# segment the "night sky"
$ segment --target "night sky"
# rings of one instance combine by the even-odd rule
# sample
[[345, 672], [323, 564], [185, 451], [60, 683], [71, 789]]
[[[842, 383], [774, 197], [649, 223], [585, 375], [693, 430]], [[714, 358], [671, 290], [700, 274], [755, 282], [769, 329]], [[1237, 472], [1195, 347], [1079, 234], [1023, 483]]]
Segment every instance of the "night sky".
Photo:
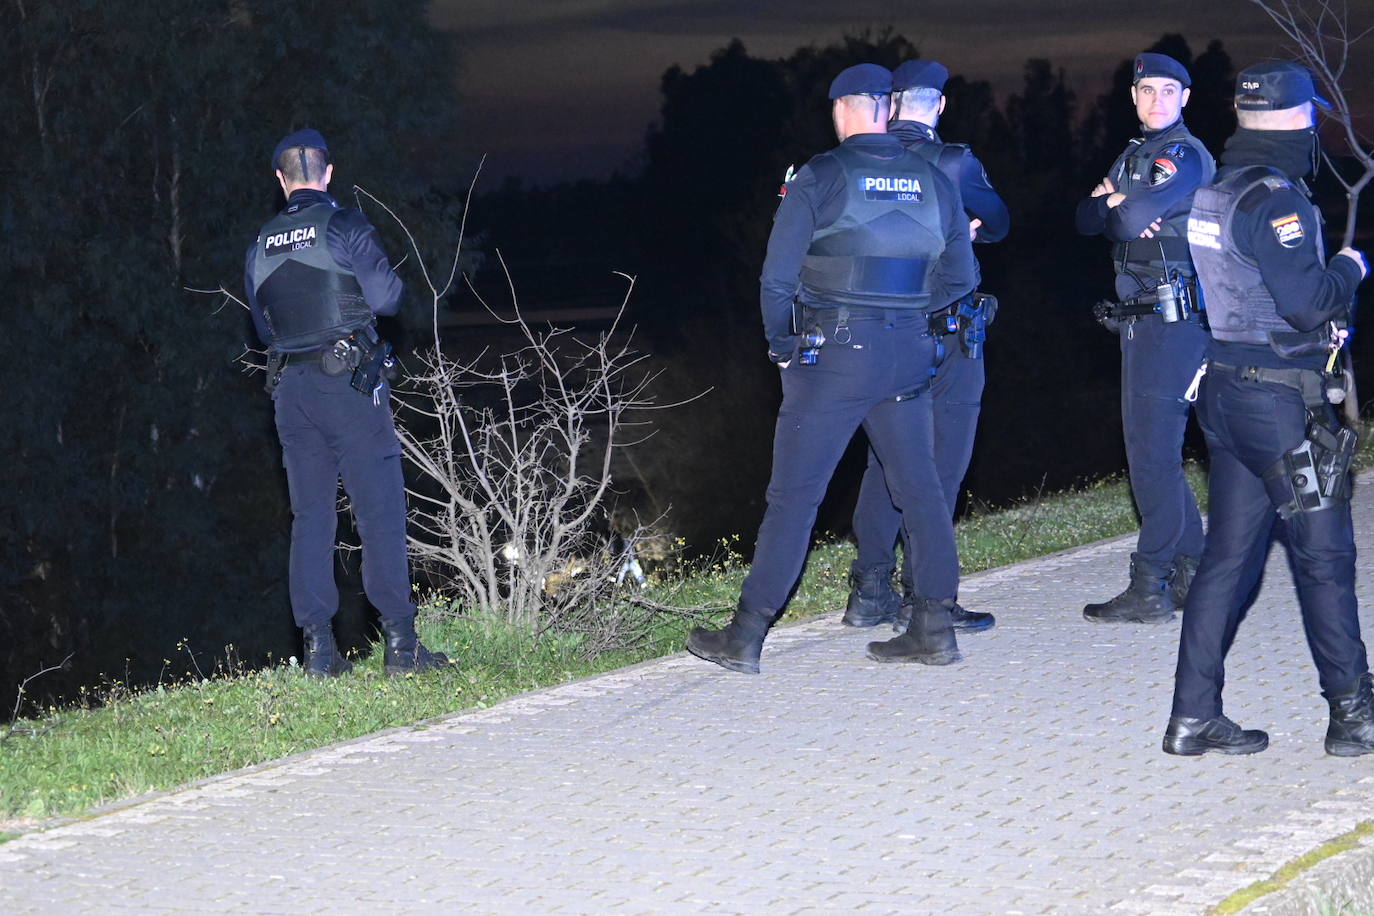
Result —
[[[892, 26], [920, 48], [923, 57], [938, 59], [969, 80], [988, 80], [1001, 98], [1020, 89], [1024, 60], [1042, 56], [1065, 70], [1082, 110], [1103, 91], [1114, 67], [1168, 32], [1182, 33], [1196, 56], [1213, 37], [1221, 39], [1238, 68], [1265, 57], [1286, 56], [1283, 38], [1261, 10], [1246, 0], [1165, 0], [1135, 4], [1082, 0], [966, 0], [962, 2], [890, 2], [886, 0], [534, 0], [433, 0], [432, 20], [459, 38], [462, 71], [459, 78], [468, 153], [486, 153], [488, 179], [515, 173], [540, 184], [572, 177], [603, 177], [616, 169], [631, 170], [648, 125], [658, 116], [660, 75], [674, 63], [690, 71], [737, 36], [754, 57], [785, 57], [804, 44], [829, 45], [846, 33]], [[1346, 82], [1348, 92], [1374, 83], [1374, 39], [1367, 38]], [[1374, 0], [1348, 0], [1356, 21], [1368, 21]]]

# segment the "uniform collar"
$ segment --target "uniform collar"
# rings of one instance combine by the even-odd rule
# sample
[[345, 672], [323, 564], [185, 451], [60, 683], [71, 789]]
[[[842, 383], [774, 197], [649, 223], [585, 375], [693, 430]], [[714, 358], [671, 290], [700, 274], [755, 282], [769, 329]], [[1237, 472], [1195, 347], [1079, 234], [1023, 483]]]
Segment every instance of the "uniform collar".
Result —
[[1141, 124], [1144, 142], [1149, 143], [1165, 138], [1177, 133], [1187, 133], [1182, 116], [1180, 118], [1171, 124], [1159, 130], [1153, 131], [1146, 129]]
[[840, 146], [884, 158], [892, 158], [904, 151], [904, 147], [898, 137], [890, 133], [875, 133], [873, 134], [856, 134], [846, 139]]
[[292, 192], [286, 203], [287, 210], [293, 207], [297, 210], [320, 203], [327, 203], [337, 208], [339, 206], [336, 200], [326, 192], [308, 188], [301, 188]]
[[919, 141], [942, 142], [938, 134], [934, 128], [922, 122], [907, 120], [899, 120], [889, 123], [889, 133], [898, 137], [903, 143], [907, 144]]

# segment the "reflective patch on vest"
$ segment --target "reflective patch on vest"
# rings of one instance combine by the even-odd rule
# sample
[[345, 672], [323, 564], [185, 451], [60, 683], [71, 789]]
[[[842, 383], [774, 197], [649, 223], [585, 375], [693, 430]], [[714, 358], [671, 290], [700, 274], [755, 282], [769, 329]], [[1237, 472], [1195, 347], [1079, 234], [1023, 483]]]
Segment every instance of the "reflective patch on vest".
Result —
[[860, 189], [868, 201], [891, 201], [915, 203], [924, 201], [923, 191], [918, 179], [905, 177], [863, 176], [858, 179]]
[[1177, 172], [1177, 165], [1169, 158], [1159, 157], [1152, 162], [1150, 173], [1150, 182], [1151, 186], [1161, 185], [1173, 177]]
[[1271, 226], [1280, 244], [1286, 248], [1295, 248], [1302, 244], [1304, 233], [1300, 218], [1296, 212], [1271, 221]]
[[280, 256], [303, 249], [315, 247], [317, 240], [317, 228], [314, 224], [307, 226], [268, 235], [264, 244], [264, 254], [268, 257]]
[[1289, 181], [1281, 177], [1273, 175], [1269, 175], [1261, 179], [1263, 184], [1268, 187], [1271, 191], [1275, 191], [1292, 186]]
[[1219, 251], [1222, 247], [1220, 243], [1221, 226], [1218, 222], [1194, 217], [1189, 217], [1187, 236], [1190, 244]]

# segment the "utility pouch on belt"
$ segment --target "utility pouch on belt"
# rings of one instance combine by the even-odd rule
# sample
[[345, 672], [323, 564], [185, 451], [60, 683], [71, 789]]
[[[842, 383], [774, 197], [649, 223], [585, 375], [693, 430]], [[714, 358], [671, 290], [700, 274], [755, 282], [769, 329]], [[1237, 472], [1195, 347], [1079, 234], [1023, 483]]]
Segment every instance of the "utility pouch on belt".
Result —
[[1301, 445], [1287, 453], [1264, 473], [1266, 480], [1278, 484], [1281, 492], [1291, 492], [1291, 500], [1278, 508], [1280, 516], [1286, 519], [1299, 512], [1314, 512], [1347, 502], [1351, 495], [1350, 471], [1358, 437], [1353, 429], [1342, 425], [1333, 430], [1314, 420], [1309, 423], [1307, 437]]
[[287, 359], [285, 354], [274, 350], [269, 351], [265, 370], [266, 374], [264, 389], [269, 395], [273, 394], [280, 381]]
[[321, 369], [327, 376], [336, 377], [356, 369], [364, 359], [364, 349], [355, 334], [336, 341], [322, 353], [319, 359]]

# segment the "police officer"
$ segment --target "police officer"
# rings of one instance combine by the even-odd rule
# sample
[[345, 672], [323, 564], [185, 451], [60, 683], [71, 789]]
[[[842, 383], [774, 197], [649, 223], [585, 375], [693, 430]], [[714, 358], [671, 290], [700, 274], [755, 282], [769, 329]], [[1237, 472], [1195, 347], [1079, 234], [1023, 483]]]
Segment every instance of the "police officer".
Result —
[[1085, 606], [1084, 617], [1093, 622], [1163, 623], [1174, 619], [1174, 609], [1181, 606], [1203, 545], [1203, 534], [1198, 507], [1182, 471], [1181, 449], [1190, 406], [1181, 397], [1204, 353], [1208, 336], [1197, 311], [1181, 305], [1169, 314], [1154, 314], [1160, 299], [1196, 301], [1195, 275], [1186, 239], [1186, 222], [1194, 191], [1212, 179], [1216, 167], [1210, 153], [1186, 128], [1180, 115], [1189, 97], [1190, 75], [1180, 63], [1161, 53], [1142, 53], [1135, 59], [1132, 96], [1144, 135], [1132, 141], [1095, 189], [1077, 208], [1077, 229], [1085, 235], [1101, 234], [1113, 241], [1117, 296], [1127, 305], [1145, 303], [1147, 314], [1121, 318], [1118, 329], [1122, 358], [1122, 419], [1132, 493], [1142, 521], [1136, 550], [1132, 555], [1129, 588], [1109, 601]]
[[950, 617], [958, 582], [958, 560], [950, 514], [934, 463], [929, 368], [935, 343], [928, 333], [927, 312], [959, 298], [977, 285], [976, 265], [956, 188], [924, 157], [906, 150], [887, 130], [892, 75], [879, 65], [861, 64], [839, 73], [829, 90], [839, 146], [810, 160], [787, 185], [771, 234], [761, 280], [761, 306], [770, 359], [779, 366], [784, 397], [775, 431], [773, 467], [753, 562], [732, 621], [723, 630], [694, 629], [686, 646], [691, 653], [735, 671], [757, 673], [761, 647], [771, 622], [783, 610], [802, 569], [816, 512], [834, 469], [857, 427], [863, 425], [882, 465], [914, 550], [908, 558], [919, 601], [907, 633], [888, 642], [869, 644], [870, 658], [947, 665], [961, 658]]
[[[935, 164], [959, 189], [974, 242], [997, 242], [1005, 237], [1011, 224], [1007, 207], [988, 180], [985, 169], [966, 145], [942, 142], [935, 129], [947, 101], [942, 91], [950, 73], [937, 61], [915, 60], [902, 63], [893, 73], [893, 109], [888, 131], [907, 147]], [[988, 318], [986, 302], [967, 297], [932, 314], [932, 331], [937, 334], [937, 366], [932, 384], [935, 459], [946, 501], [953, 510], [972, 452], [985, 380], [980, 341], [969, 336], [982, 334]], [[851, 573], [851, 590], [842, 623], [860, 628], [895, 620], [898, 633], [906, 627], [915, 596], [906, 577], [901, 601], [892, 590], [891, 576], [895, 566], [894, 546], [901, 527], [901, 515], [893, 504], [876, 454], [871, 448], [852, 523], [858, 549]], [[955, 629], [978, 632], [993, 627], [994, 615], [968, 611], [956, 603], [950, 611]]]
[[1284, 519], [1307, 641], [1331, 712], [1324, 746], [1328, 755], [1351, 756], [1374, 752], [1374, 699], [1354, 594], [1355, 548], [1349, 502], [1354, 433], [1340, 424], [1327, 392], [1344, 390], [1326, 370], [1350, 318], [1354, 291], [1368, 270], [1363, 254], [1347, 247], [1325, 262], [1319, 210], [1309, 201], [1304, 178], [1315, 166], [1314, 104], [1329, 105], [1317, 96], [1309, 71], [1289, 61], [1259, 64], [1239, 73], [1235, 99], [1239, 128], [1226, 146], [1217, 182], [1197, 193], [1187, 233], [1206, 297], [1212, 340], [1197, 407], [1210, 455], [1210, 524], [1205, 549], [1184, 612], [1172, 712], [1162, 745], [1167, 754], [1249, 754], [1265, 749], [1268, 739], [1262, 730], [1243, 730], [1222, 714], [1224, 659], [1237, 631], [1242, 604], [1258, 582], [1276, 513]]
[[244, 284], [257, 334], [269, 348], [268, 374], [293, 513], [289, 582], [294, 618], [304, 633], [306, 674], [325, 677], [347, 673], [352, 666], [336, 648], [331, 622], [339, 603], [333, 568], [337, 521], [336, 498], [340, 477], [350, 499], [362, 545], [362, 577], [367, 596], [380, 613], [385, 640], [384, 668], [391, 675], [427, 670], [447, 662], [445, 655], [428, 651], [417, 639], [406, 551], [406, 510], [399, 444], [391, 415], [387, 382], [377, 375], [389, 350], [375, 335], [375, 316], [397, 313], [404, 286], [391, 268], [374, 229], [360, 210], [343, 208], [326, 192], [333, 173], [326, 142], [319, 132], [307, 128], [288, 135], [273, 150], [271, 163], [286, 198], [286, 207], [263, 227], [247, 255]]

